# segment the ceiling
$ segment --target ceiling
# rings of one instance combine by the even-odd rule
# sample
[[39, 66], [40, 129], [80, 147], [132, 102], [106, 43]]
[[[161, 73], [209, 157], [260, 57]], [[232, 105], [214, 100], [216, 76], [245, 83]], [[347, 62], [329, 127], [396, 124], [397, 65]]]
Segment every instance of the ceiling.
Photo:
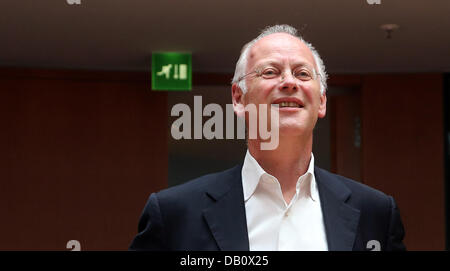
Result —
[[[83, 69], [92, 70], [124, 70], [141, 71], [150, 70], [151, 51], [189, 51], [193, 53], [194, 72], [232, 73], [242, 45], [256, 36], [261, 29], [268, 25], [286, 23], [301, 29], [305, 39], [313, 43], [325, 61], [328, 72], [333, 73], [400, 72], [435, 72], [450, 71], [450, 0], [423, 1], [419, 0], [382, 0], [380, 5], [369, 5], [366, 0], [348, 0], [344, 1], [326, 0], [261, 0], [255, 1], [233, 0], [222, 1], [216, 0], [82, 0], [80, 5], [69, 5], [66, 0], [0, 0], [0, 66]], [[401, 27], [388, 40], [379, 26], [386, 23], [395, 23]]]

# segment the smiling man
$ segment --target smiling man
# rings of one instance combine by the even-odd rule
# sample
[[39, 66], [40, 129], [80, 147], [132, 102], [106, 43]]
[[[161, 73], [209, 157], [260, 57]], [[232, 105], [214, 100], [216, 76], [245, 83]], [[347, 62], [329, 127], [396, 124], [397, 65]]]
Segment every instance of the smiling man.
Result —
[[323, 118], [326, 113], [326, 76], [324, 64], [314, 47], [297, 35], [296, 29], [287, 25], [276, 25], [265, 29], [259, 36], [244, 46], [237, 64], [232, 86], [232, 97], [235, 113], [246, 118], [248, 126], [249, 113], [245, 110], [248, 105], [265, 105], [270, 108], [269, 114], [275, 114], [279, 124], [268, 123], [279, 129], [278, 147], [268, 150], [260, 147], [264, 140], [259, 137], [248, 139], [248, 150], [243, 164], [223, 172], [207, 175], [182, 185], [167, 189], [151, 195], [144, 209], [139, 224], [139, 232], [130, 246], [131, 250], [355, 250], [404, 250], [404, 230], [394, 199], [390, 196], [359, 183], [315, 167], [312, 151], [313, 131], [318, 118]]

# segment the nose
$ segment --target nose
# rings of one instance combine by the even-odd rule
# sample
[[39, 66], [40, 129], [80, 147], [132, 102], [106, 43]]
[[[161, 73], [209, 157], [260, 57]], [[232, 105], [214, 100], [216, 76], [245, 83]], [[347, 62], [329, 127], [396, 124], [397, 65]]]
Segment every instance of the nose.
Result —
[[295, 78], [293, 74], [289, 71], [290, 72], [284, 72], [281, 79], [281, 81], [282, 79], [281, 90], [290, 92], [295, 91], [297, 91], [299, 87], [297, 78]]

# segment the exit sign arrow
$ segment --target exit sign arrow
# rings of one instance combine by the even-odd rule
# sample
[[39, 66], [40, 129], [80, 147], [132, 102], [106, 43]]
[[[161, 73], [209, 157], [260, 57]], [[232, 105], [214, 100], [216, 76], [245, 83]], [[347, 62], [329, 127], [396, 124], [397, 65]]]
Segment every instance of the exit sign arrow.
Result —
[[172, 90], [181, 91], [185, 90], [188, 91], [192, 89], [192, 58], [190, 53], [164, 52], [152, 53], [152, 90]]

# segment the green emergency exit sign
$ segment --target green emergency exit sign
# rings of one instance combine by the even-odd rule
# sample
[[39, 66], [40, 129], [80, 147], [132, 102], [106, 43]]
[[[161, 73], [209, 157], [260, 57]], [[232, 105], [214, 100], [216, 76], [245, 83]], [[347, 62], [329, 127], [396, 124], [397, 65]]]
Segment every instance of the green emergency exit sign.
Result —
[[180, 91], [192, 89], [192, 67], [191, 60], [192, 58], [190, 53], [164, 52], [159, 52], [155, 53], [152, 53], [152, 90], [176, 90]]

